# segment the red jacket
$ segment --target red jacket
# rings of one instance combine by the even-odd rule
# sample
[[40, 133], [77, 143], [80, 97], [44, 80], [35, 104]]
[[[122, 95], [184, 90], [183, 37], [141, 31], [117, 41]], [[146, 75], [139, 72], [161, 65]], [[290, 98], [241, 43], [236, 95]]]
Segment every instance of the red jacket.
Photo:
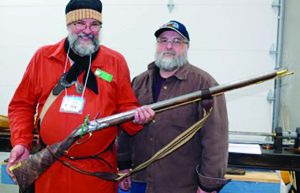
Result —
[[[46, 113], [40, 126], [40, 138], [48, 145], [61, 141], [70, 134], [73, 129], [82, 124], [86, 115], [90, 115], [91, 120], [99, 113], [99, 117], [104, 117], [121, 112], [136, 108], [138, 104], [131, 87], [128, 67], [124, 58], [121, 54], [101, 45], [98, 54], [91, 64], [91, 72], [95, 73], [96, 69], [100, 69], [112, 75], [113, 77], [111, 82], [96, 76], [99, 94], [97, 95], [91, 90], [87, 88], [84, 94], [85, 103], [82, 114], [77, 114], [63, 113], [59, 111], [62, 99], [66, 94], [69, 96], [73, 95], [80, 96], [76, 91], [74, 85], [58, 96], [54, 103], [50, 107]], [[14, 95], [12, 100], [9, 105], [9, 119], [11, 131], [11, 139], [12, 145], [21, 144], [29, 148], [33, 138], [32, 131], [34, 127], [34, 116], [37, 110], [37, 117], [38, 117], [49, 94], [57, 83], [64, 72], [65, 63], [67, 60], [67, 72], [70, 67], [70, 63], [66, 58], [66, 54], [63, 47], [65, 39], [56, 44], [43, 47], [38, 50], [31, 60], [28, 66], [21, 82]], [[65, 193], [70, 192], [75, 193], [79, 192], [98, 193], [104, 192], [109, 193], [117, 192], [115, 183], [102, 180], [94, 177], [81, 174], [65, 166], [57, 161], [36, 181], [35, 185], [36, 189], [36, 193]], [[100, 153], [101, 159], [86, 159], [78, 161], [72, 161], [65, 157], [61, 158], [84, 170], [91, 171], [105, 171], [116, 172], [116, 157], [114, 148], [107, 148], [113, 143], [118, 132], [117, 127], [111, 127], [95, 133], [89, 139], [86, 135], [78, 146], [75, 142], [68, 152], [68, 156], [92, 156]], [[134, 134], [140, 130], [141, 126], [129, 122], [121, 125], [129, 134]], [[78, 78], [79, 82], [82, 83], [83, 73]]]

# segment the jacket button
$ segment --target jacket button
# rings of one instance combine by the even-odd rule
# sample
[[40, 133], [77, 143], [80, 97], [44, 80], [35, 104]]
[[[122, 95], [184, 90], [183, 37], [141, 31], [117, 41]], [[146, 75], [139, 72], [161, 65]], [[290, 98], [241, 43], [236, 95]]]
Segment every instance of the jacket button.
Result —
[[154, 139], [151, 137], [148, 139], [151, 141]]
[[152, 120], [152, 123], [156, 123], [156, 121], [154, 120]]
[[164, 86], [163, 89], [166, 90], [167, 90], [167, 86]]

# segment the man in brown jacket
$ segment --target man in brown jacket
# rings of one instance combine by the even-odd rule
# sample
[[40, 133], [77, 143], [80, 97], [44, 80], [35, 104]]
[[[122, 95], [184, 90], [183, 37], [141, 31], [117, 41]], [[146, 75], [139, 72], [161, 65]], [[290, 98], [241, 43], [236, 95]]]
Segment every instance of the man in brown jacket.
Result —
[[[134, 167], [144, 162], [173, 139], [203, 117], [203, 109], [209, 106], [213, 107], [212, 113], [200, 131], [187, 143], [168, 156], [154, 163], [142, 171], [135, 174], [132, 178], [128, 178], [120, 182], [120, 188], [125, 190], [131, 187], [131, 193], [193, 193], [216, 192], [220, 190], [227, 181], [224, 179], [225, 171], [227, 166], [228, 146], [228, 123], [226, 106], [223, 94], [207, 101], [197, 102], [170, 110], [158, 113], [153, 121], [145, 126], [143, 130], [133, 137], [130, 138], [130, 147], [127, 141], [129, 137], [126, 133], [122, 133], [119, 139], [119, 169], [125, 171], [129, 168]], [[187, 59], [187, 53], [190, 41], [189, 35], [184, 25], [176, 21], [170, 21], [155, 32], [157, 43], [155, 61], [148, 65], [148, 70], [136, 77], [133, 81], [133, 86], [136, 95], [140, 103], [144, 105], [172, 98], [181, 95], [200, 90], [207, 89], [218, 84], [213, 77], [206, 72], [190, 64]]]

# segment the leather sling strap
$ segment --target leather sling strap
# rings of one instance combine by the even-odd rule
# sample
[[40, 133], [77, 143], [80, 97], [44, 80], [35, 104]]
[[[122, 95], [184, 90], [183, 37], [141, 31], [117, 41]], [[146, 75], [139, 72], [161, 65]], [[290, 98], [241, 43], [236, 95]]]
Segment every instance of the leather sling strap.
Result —
[[149, 159], [128, 172], [129, 173], [118, 173], [118, 177], [119, 176], [116, 180], [117, 181], [121, 180], [147, 167], [154, 162], [159, 160], [173, 152], [180, 147], [189, 141], [203, 126], [205, 122], [208, 118], [209, 117], [211, 112], [212, 112], [212, 107], [207, 113], [205, 109], [204, 110], [204, 115], [202, 119], [197, 122], [189, 128], [183, 132], [165, 146], [162, 148]]

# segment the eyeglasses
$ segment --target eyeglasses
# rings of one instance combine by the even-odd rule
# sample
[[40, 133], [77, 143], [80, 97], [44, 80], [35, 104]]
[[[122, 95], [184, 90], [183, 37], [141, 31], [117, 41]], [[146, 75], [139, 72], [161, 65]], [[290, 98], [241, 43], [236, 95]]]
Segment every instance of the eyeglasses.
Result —
[[80, 21], [76, 22], [73, 23], [73, 24], [77, 30], [85, 30], [88, 26], [89, 28], [90, 30], [94, 32], [95, 32], [99, 31], [102, 27], [102, 24], [97, 22], [93, 23], [92, 22], [89, 26], [84, 22]]
[[165, 38], [158, 38], [157, 41], [157, 43], [161, 45], [166, 46], [167, 46], [170, 42], [172, 46], [179, 46], [183, 44], [188, 44], [188, 42], [184, 40], [179, 38], [175, 38], [171, 40], [169, 40]]

